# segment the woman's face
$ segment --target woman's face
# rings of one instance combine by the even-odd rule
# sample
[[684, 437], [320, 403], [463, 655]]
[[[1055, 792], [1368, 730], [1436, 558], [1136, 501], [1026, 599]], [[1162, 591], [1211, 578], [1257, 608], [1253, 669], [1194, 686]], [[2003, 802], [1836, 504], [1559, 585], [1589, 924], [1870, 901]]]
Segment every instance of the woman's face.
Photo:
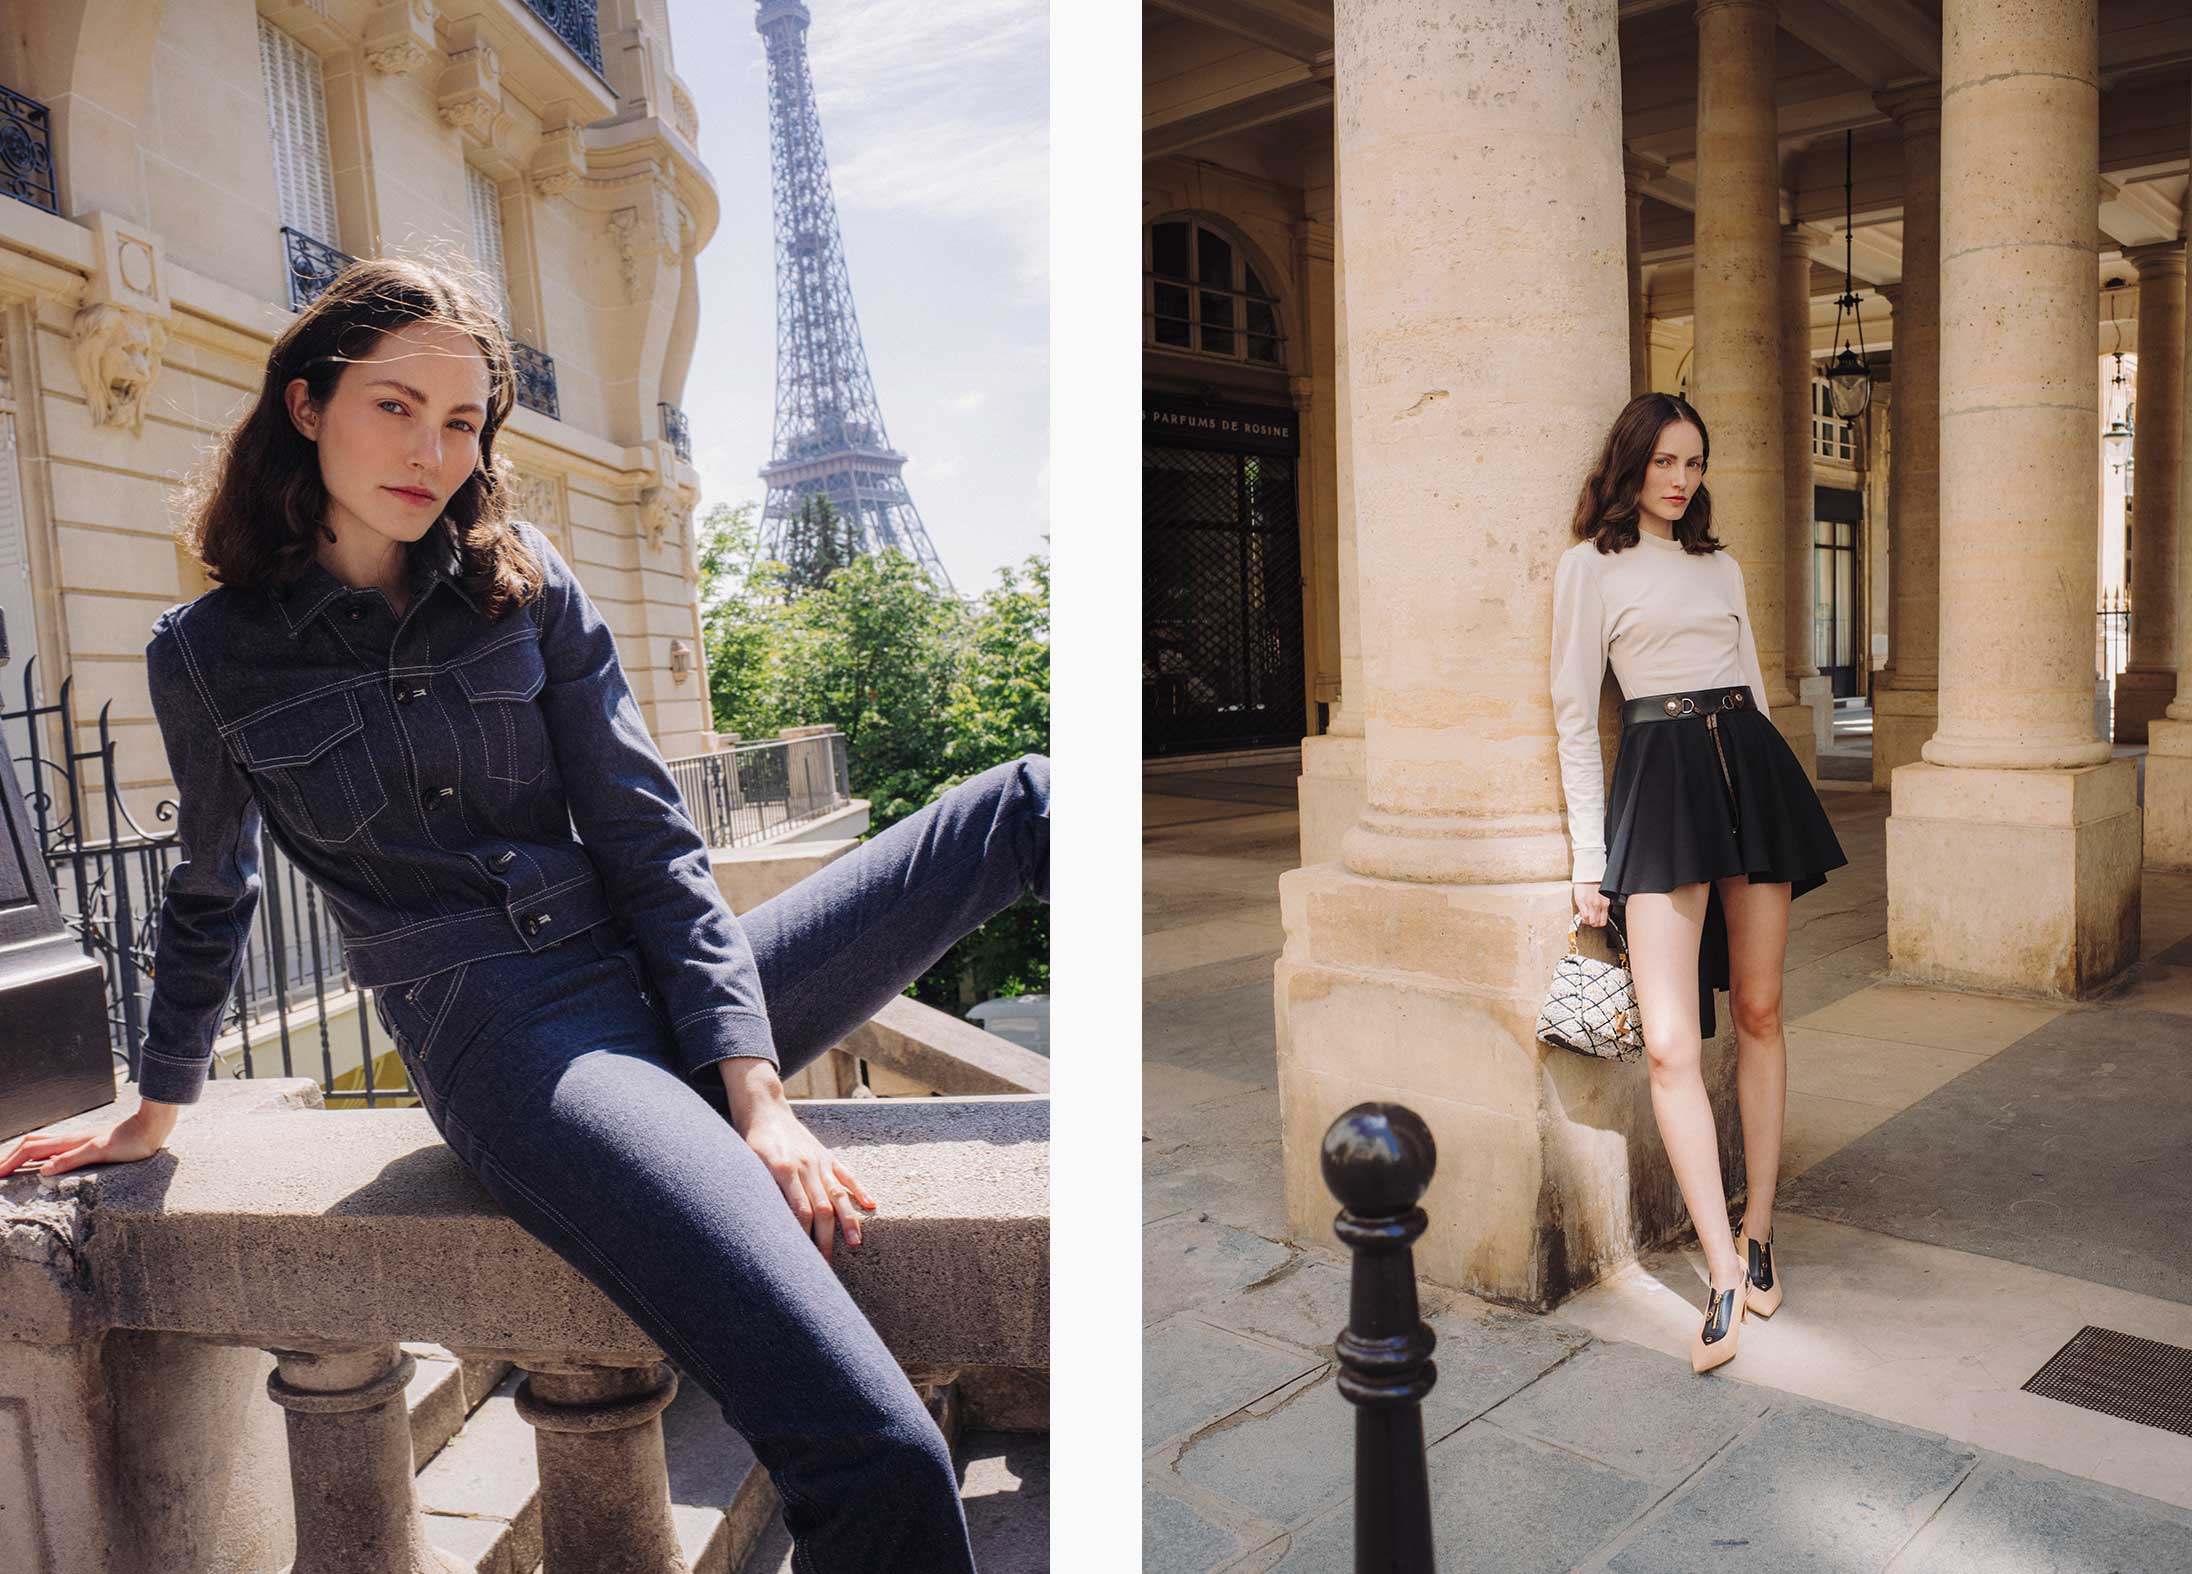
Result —
[[1698, 428], [1686, 421], [1672, 421], [1659, 431], [1637, 503], [1641, 514], [1648, 514], [1664, 523], [1670, 533], [1686, 511], [1702, 483], [1704, 473], [1703, 442]]
[[399, 545], [417, 541], [440, 517], [445, 505], [476, 469], [490, 383], [484, 358], [470, 334], [438, 323], [415, 322], [380, 336], [370, 352], [344, 366], [328, 402], [314, 408], [304, 378], [292, 379], [286, 391], [288, 409], [299, 430], [316, 442], [323, 481], [330, 496], [329, 527], [341, 538], [366, 530]]

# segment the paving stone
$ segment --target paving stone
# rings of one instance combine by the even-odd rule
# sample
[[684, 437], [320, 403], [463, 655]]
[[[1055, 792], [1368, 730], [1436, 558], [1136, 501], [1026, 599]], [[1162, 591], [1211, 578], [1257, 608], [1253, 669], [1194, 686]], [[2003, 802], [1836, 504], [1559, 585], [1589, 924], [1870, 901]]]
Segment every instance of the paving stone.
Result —
[[1996, 1460], [1984, 1466], [1956, 1493], [1892, 1567], [1935, 1574], [2141, 1574], [2192, 1569], [2192, 1516], [2169, 1505], [2027, 1466]]
[[1287, 1227], [1283, 1192], [1277, 1180], [1282, 1161], [1277, 1138], [1259, 1148], [1222, 1153], [1211, 1160], [1161, 1172], [1153, 1165], [1143, 1180], [1143, 1222], [1148, 1223], [1167, 1217], [1182, 1217], [1182, 1221], [1215, 1220], [1268, 1238], [1284, 1235]]
[[1686, 1360], [1619, 1342], [1598, 1342], [1489, 1412], [1489, 1418], [1504, 1428], [1557, 1444], [1646, 1480], [1668, 1485], [1689, 1473], [1772, 1404], [1772, 1393], [1719, 1376], [1693, 1374]]
[[1594, 1336], [1586, 1329], [1541, 1315], [1494, 1307], [1464, 1296], [1447, 1309], [1425, 1318], [1438, 1339], [1433, 1358], [1438, 1374], [1432, 1396], [1470, 1418], [1540, 1380], [1544, 1374], [1592, 1344]]
[[1350, 1271], [1303, 1252], [1296, 1257], [1292, 1266], [1199, 1310], [1203, 1318], [1246, 1332], [1262, 1334], [1327, 1356], [1348, 1319], [1350, 1306]]
[[1290, 1249], [1263, 1237], [1219, 1223], [1175, 1218], [1144, 1227], [1143, 1324], [1154, 1324], [1188, 1308], [1220, 1300], [1288, 1262]]
[[1144, 1489], [1142, 1574], [1204, 1574], [1242, 1550], [1239, 1538], [1175, 1499]]
[[1322, 1363], [1313, 1356], [1203, 1324], [1189, 1317], [1146, 1329], [1143, 1341], [1143, 1445], [1145, 1449], [1229, 1415], [1319, 1367]]
[[693, 1574], [736, 1568], [756, 1543], [778, 1503], [776, 1490], [743, 1437], [730, 1427], [712, 1397], [688, 1376], [681, 1376], [678, 1391], [662, 1417], [667, 1482], [673, 1520], [680, 1547]]
[[1977, 1455], [1944, 1439], [1820, 1406], [1779, 1408], [1683, 1488], [1605, 1565], [1614, 1574], [1696, 1574], [1700, 1571], [1771, 1569], [1777, 1574], [1836, 1574], [1884, 1568], [1976, 1463]]
[[[1183, 1448], [1175, 1468], [1184, 1481], [1238, 1503], [1279, 1525], [1296, 1525], [1347, 1497], [1352, 1490], [1356, 1425], [1354, 1409], [1338, 1392], [1333, 1368], [1314, 1381], [1274, 1401], [1265, 1413], [1251, 1413]], [[1462, 1426], [1468, 1414], [1442, 1402], [1436, 1388], [1421, 1408], [1425, 1441], [1430, 1444]]]
[[[1652, 1501], [1656, 1488], [1573, 1455], [1477, 1422], [1452, 1434], [1428, 1452], [1435, 1560], [1439, 1574], [1563, 1574], [1618, 1532]], [[1352, 1568], [1353, 1507], [1347, 1504], [1295, 1535], [1286, 1557], [1273, 1567], [1285, 1574], [1323, 1574]]]
[[423, 1352], [430, 1347], [404, 1345], [415, 1358], [414, 1373], [406, 1388], [405, 1399], [412, 1437], [414, 1470], [428, 1462], [461, 1426], [467, 1416], [461, 1367], [443, 1351], [440, 1359]]

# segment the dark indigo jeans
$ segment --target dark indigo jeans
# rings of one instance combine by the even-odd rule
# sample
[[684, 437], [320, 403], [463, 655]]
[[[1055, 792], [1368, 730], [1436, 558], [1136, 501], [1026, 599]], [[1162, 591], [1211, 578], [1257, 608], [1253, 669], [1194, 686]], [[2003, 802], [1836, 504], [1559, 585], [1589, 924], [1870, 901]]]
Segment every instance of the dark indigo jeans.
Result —
[[[486, 957], [375, 996], [436, 1129], [509, 1214], [600, 1288], [713, 1398], [776, 1481], [801, 1574], [973, 1569], [953, 1463], [944, 1440], [913, 1387], [797, 1221], [765, 1167], [730, 1124], [719, 1072], [686, 1079], [640, 953], [614, 918], [540, 952]], [[1048, 760], [1034, 755], [979, 775], [739, 919], [755, 953], [782, 1072], [794, 1073], [890, 1001], [967, 932], [1029, 890], [1048, 900]]]

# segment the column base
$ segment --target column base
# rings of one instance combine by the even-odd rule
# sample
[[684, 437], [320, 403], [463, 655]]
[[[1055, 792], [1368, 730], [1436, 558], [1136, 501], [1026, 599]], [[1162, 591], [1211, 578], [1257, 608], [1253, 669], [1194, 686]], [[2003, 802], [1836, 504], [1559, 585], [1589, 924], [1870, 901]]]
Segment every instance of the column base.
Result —
[[1889, 791], [1893, 772], [1902, 766], [1921, 762], [1922, 745], [1937, 731], [1939, 718], [1938, 689], [1931, 687], [1880, 687], [1875, 689], [1872, 782], [1876, 791]]
[[2148, 743], [2150, 722], [2163, 716], [2177, 694], [2177, 676], [2174, 670], [2131, 668], [2118, 675], [2115, 692], [2115, 721], [2113, 741], [2119, 744]]
[[2149, 724], [2144, 786], [2144, 863], [2147, 868], [2177, 872], [2192, 872], [2192, 721], [2158, 718]]
[[[1320, 1174], [1320, 1143], [1333, 1118], [1364, 1099], [1402, 1102], [1426, 1121], [1438, 1146], [1437, 1172], [1424, 1204], [1430, 1225], [1414, 1249], [1418, 1274], [1482, 1298], [1541, 1311], [1681, 1232], [1689, 1222], [1658, 1134], [1645, 1066], [1591, 1059], [1535, 1040], [1534, 1021], [1556, 959], [1563, 953], [1572, 900], [1565, 883], [1460, 886], [1377, 880], [1330, 863], [1288, 872], [1279, 880], [1287, 946], [1274, 976], [1288, 1232], [1302, 1241], [1330, 1245], [1335, 1204]], [[1741, 1196], [1743, 1169], [1732, 1028], [1723, 1008], [1721, 1036], [1705, 1046], [1703, 1064], [1731, 1197]]]
[[1791, 688], [1796, 693], [1799, 703], [1812, 711], [1815, 756], [1831, 749], [1834, 706], [1831, 676], [1817, 674], [1791, 681]]
[[1811, 705], [1799, 703], [1771, 707], [1771, 718], [1801, 764], [1807, 778], [1816, 785], [1818, 779], [1818, 751], [1815, 714]]
[[2113, 760], [2070, 769], [2016, 770], [1911, 764], [1894, 771], [1892, 810], [1886, 825], [1891, 975], [1904, 981], [1944, 983], [2007, 994], [2071, 1000], [2091, 994], [2139, 959], [2141, 823], [2133, 761]]
[[1363, 736], [1326, 734], [1302, 739], [1302, 770], [1298, 780], [1301, 862], [1304, 866], [1337, 861], [1341, 856], [1340, 841], [1346, 830], [1360, 819], [1366, 796]]

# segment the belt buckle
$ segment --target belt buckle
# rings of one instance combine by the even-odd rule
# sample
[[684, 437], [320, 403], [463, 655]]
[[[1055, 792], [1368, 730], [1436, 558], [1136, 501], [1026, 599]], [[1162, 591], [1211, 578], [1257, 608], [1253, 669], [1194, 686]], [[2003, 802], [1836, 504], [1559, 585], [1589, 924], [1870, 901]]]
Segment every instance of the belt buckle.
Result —
[[1693, 716], [1699, 713], [1693, 697], [1685, 694], [1678, 699], [1670, 699], [1665, 704], [1665, 708], [1670, 716]]
[[1681, 715], [1681, 701], [1671, 698], [1664, 702], [1664, 710], [1671, 718]]

